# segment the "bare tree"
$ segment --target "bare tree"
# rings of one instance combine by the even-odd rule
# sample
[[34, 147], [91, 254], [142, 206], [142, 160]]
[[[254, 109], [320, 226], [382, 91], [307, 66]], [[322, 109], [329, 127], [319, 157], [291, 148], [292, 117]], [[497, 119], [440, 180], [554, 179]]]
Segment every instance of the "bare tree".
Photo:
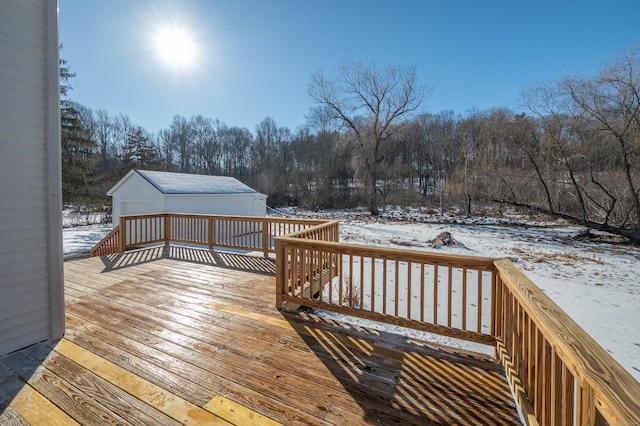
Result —
[[225, 127], [223, 123], [218, 120], [213, 121], [212, 119], [203, 117], [201, 114], [193, 117], [188, 121], [191, 128], [191, 136], [195, 155], [193, 161], [195, 165], [195, 170], [199, 173], [214, 175], [219, 173], [221, 168], [222, 150], [222, 144], [218, 129]]
[[132, 122], [129, 116], [125, 114], [120, 114], [113, 119], [113, 136], [114, 144], [116, 149], [115, 156], [121, 156], [123, 147], [126, 143], [128, 135], [135, 130], [135, 126]]
[[194, 171], [194, 157], [192, 135], [192, 127], [186, 118], [176, 114], [173, 118], [169, 129], [171, 133], [172, 145], [175, 148], [178, 159], [177, 159], [180, 172], [188, 173]]
[[222, 155], [223, 173], [237, 178], [243, 181], [247, 181], [248, 172], [250, 161], [250, 148], [253, 142], [253, 136], [249, 130], [245, 128], [235, 127], [225, 127], [219, 129], [218, 132], [222, 142]]
[[[560, 86], [565, 90], [577, 113], [586, 117], [594, 123], [592, 129], [605, 145], [616, 150], [609, 154], [615, 156], [615, 162], [608, 164], [616, 164], [619, 171], [616, 175], [623, 179], [621, 183], [618, 179], [605, 183], [600, 178], [601, 173], [591, 173], [590, 181], [612, 201], [603, 206], [597, 205], [605, 214], [607, 220], [611, 219], [615, 204], [619, 204], [622, 211], [618, 216], [616, 225], [632, 233], [635, 240], [640, 240], [640, 46], [634, 46], [629, 52], [616, 58], [595, 79], [565, 79]], [[614, 183], [623, 184], [622, 193], [616, 197]], [[592, 196], [589, 201], [595, 201]]]
[[472, 211], [472, 200], [474, 199], [479, 172], [482, 167], [481, 163], [483, 151], [487, 137], [483, 133], [483, 125], [487, 120], [486, 114], [476, 110], [458, 124], [459, 129], [456, 137], [457, 155], [456, 167], [452, 174], [455, 182], [456, 192], [461, 195], [466, 215], [471, 217]]
[[446, 183], [446, 174], [451, 171], [448, 163], [451, 155], [447, 155], [447, 149], [451, 149], [455, 144], [457, 121], [452, 111], [444, 111], [437, 114], [423, 114], [415, 119], [412, 134], [414, 148], [413, 153], [413, 160], [415, 171], [419, 179], [420, 192], [424, 197], [428, 194], [434, 195], [441, 190]]
[[110, 154], [108, 150], [112, 150], [112, 155], [116, 151], [111, 147], [114, 130], [114, 120], [109, 115], [107, 111], [99, 108], [95, 113], [95, 135], [100, 151], [100, 166], [102, 170], [106, 170]]
[[175, 148], [172, 133], [170, 129], [164, 129], [159, 131], [157, 135], [157, 144], [158, 150], [167, 170], [172, 171], [176, 169], [174, 156]]
[[538, 115], [541, 135], [537, 143], [521, 145], [531, 165], [530, 178], [519, 180], [531, 186], [535, 183], [539, 197], [525, 197], [532, 191], [523, 191], [524, 185], [518, 187], [518, 180], [504, 181], [510, 195], [503, 200], [518, 206], [522, 206], [596, 229], [621, 235], [640, 243], [640, 48], [634, 47], [627, 54], [617, 57], [593, 77], [568, 77], [556, 84], [535, 88], [525, 93], [525, 99], [530, 109]]
[[378, 182], [381, 172], [381, 166], [385, 160], [383, 147], [406, 121], [418, 108], [428, 90], [418, 84], [415, 68], [410, 66], [386, 66], [378, 69], [375, 65], [365, 66], [358, 62], [343, 65], [335, 79], [329, 79], [321, 72], [315, 73], [309, 86], [309, 94], [314, 101], [328, 109], [332, 114], [332, 118], [340, 121], [350, 130], [356, 140], [356, 168], [364, 182], [369, 210], [373, 216], [378, 214]]
[[268, 204], [273, 205], [283, 205], [288, 198], [288, 183], [291, 161], [290, 147], [291, 133], [287, 127], [279, 127], [273, 118], [267, 117], [257, 125], [254, 143], [251, 148], [251, 176], [249, 180], [257, 190], [268, 195]]

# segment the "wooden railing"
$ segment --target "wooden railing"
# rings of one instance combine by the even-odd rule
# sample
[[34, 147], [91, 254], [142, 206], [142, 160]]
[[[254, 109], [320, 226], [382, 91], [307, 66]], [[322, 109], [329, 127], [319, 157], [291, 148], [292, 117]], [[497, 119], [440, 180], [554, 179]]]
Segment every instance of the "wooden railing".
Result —
[[508, 260], [496, 260], [495, 264], [498, 272], [496, 310], [496, 317], [499, 321], [496, 327], [497, 346], [496, 351], [504, 366], [522, 410], [530, 424], [553, 425], [640, 425], [640, 383], [636, 380], [562, 310], [539, 288]]
[[275, 251], [275, 238], [284, 235], [312, 228], [325, 222], [323, 221], [268, 217], [234, 216], [166, 213], [120, 216], [118, 225], [90, 251], [92, 256], [100, 256], [123, 252], [127, 249], [163, 242], [167, 245], [174, 242], [206, 246], [211, 249], [219, 247], [247, 250], [262, 251], [265, 256]]
[[116, 226], [91, 249], [90, 253], [91, 257], [102, 256], [111, 254], [119, 252], [119, 226]]
[[178, 242], [214, 247], [238, 248], [276, 254], [276, 303], [278, 308], [293, 308], [303, 305], [371, 319], [494, 346], [511, 384], [526, 422], [531, 425], [640, 425], [640, 384], [528, 278], [508, 260], [449, 255], [339, 243], [339, 224], [334, 221], [315, 221], [280, 218], [217, 216], [164, 213], [121, 217], [120, 224], [92, 250], [92, 255], [105, 255], [146, 244]]
[[276, 303], [278, 308], [308, 306], [408, 327], [495, 346], [496, 354], [504, 366], [527, 425], [640, 425], [640, 383], [636, 380], [529, 279], [508, 260], [448, 255], [337, 243], [337, 223], [334, 232], [327, 234], [310, 229], [276, 239]]
[[[495, 270], [492, 259], [432, 254], [424, 252], [360, 246], [334, 242], [289, 238], [277, 239], [279, 245], [276, 251], [277, 273], [277, 308], [304, 305], [459, 338], [487, 344], [495, 344], [492, 332], [494, 325], [491, 303], [495, 285]], [[290, 265], [282, 265], [286, 260]]]

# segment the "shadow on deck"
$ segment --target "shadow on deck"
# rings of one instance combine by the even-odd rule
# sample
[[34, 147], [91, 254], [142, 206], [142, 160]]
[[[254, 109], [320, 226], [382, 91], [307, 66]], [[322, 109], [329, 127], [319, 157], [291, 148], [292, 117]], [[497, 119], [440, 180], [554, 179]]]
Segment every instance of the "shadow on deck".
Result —
[[170, 259], [184, 261], [201, 265], [207, 265], [238, 270], [253, 273], [275, 275], [275, 261], [271, 258], [266, 258], [261, 255], [249, 255], [243, 252], [205, 250], [182, 246], [159, 246], [125, 253], [119, 253], [101, 257], [105, 267], [105, 272], [133, 266], [162, 259]]
[[501, 366], [492, 358], [414, 340], [398, 335], [327, 320], [308, 312], [288, 313], [275, 310], [274, 261], [261, 257], [172, 246], [147, 248], [122, 254], [65, 262], [67, 332], [63, 341], [42, 343], [0, 358], [0, 424], [34, 423], [40, 412], [46, 419], [63, 419], [64, 424], [215, 424], [477, 424], [520, 424], [519, 417]]

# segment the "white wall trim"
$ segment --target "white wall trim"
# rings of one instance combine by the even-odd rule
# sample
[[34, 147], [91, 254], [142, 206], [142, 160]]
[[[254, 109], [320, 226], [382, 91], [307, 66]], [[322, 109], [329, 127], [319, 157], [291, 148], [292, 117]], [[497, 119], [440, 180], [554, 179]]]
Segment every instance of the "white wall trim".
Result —
[[46, 139], [47, 167], [47, 206], [49, 293], [50, 338], [54, 340], [61, 338], [64, 334], [65, 328], [63, 252], [62, 241], [62, 199], [61, 166], [60, 102], [58, 15], [59, 11], [58, 0], [46, 0], [46, 62], [47, 94]]

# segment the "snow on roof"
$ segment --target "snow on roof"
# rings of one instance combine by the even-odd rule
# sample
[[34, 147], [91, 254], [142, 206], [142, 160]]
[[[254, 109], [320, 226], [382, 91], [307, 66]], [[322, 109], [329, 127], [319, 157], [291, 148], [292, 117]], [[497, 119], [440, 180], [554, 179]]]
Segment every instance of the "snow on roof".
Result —
[[255, 190], [232, 177], [222, 176], [201, 175], [180, 173], [152, 171], [134, 170], [140, 175], [160, 191], [165, 194], [225, 194], [248, 193], [258, 193]]

